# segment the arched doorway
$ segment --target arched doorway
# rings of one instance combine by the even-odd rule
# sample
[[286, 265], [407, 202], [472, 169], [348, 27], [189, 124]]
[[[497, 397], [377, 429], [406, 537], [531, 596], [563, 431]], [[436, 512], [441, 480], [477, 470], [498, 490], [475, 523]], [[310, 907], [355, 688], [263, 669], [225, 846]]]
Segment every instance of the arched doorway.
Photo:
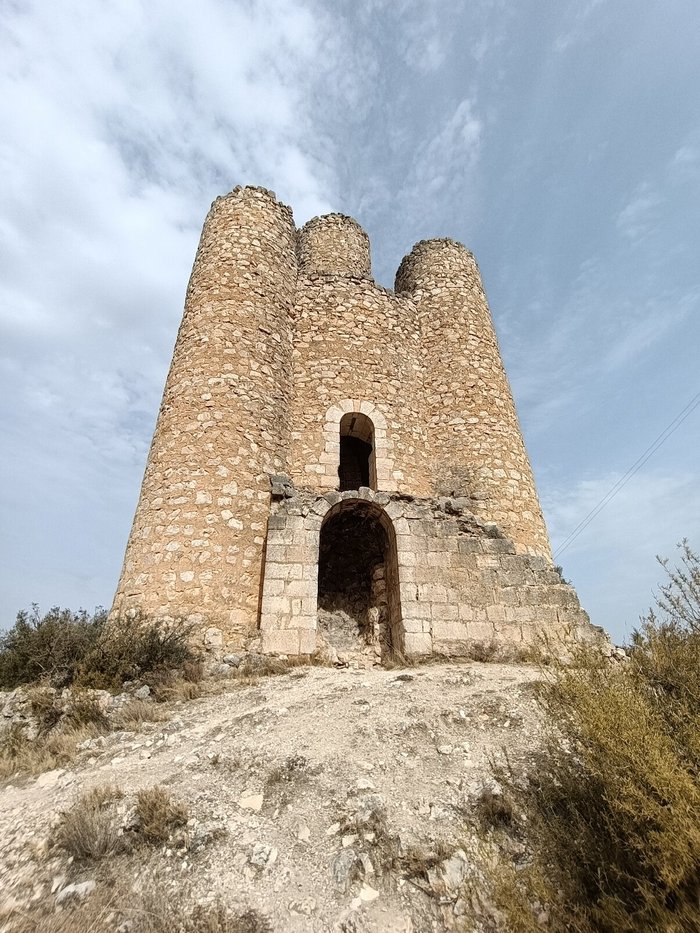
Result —
[[359, 412], [350, 412], [343, 415], [340, 422], [340, 457], [338, 473], [340, 491], [357, 490], [362, 486], [377, 490], [374, 426], [370, 418]]
[[403, 651], [395, 533], [391, 521], [382, 508], [366, 500], [346, 499], [332, 507], [325, 516], [320, 532], [318, 576], [318, 632], [340, 655], [384, 658]]

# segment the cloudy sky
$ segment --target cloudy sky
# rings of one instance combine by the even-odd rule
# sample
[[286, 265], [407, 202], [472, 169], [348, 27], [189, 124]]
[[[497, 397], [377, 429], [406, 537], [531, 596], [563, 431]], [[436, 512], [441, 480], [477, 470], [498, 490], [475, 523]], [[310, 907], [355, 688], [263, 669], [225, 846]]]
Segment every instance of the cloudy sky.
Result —
[[[444, 234], [465, 242], [479, 259], [555, 550], [700, 392], [700, 6], [696, 0], [450, 0], [197, 0], [60, 0], [0, 0], [0, 400], [3, 428], [0, 516], [0, 625], [10, 625], [20, 607], [109, 605], [116, 584], [203, 217], [213, 197], [239, 184], [264, 184], [293, 207], [297, 224], [331, 209], [355, 215], [372, 237], [375, 277], [389, 287], [400, 259], [417, 239]], [[558, 557], [593, 619], [622, 640], [650, 604], [661, 574], [654, 555], [670, 555], [684, 535], [700, 547], [700, 406], [632, 474], [606, 507]]]

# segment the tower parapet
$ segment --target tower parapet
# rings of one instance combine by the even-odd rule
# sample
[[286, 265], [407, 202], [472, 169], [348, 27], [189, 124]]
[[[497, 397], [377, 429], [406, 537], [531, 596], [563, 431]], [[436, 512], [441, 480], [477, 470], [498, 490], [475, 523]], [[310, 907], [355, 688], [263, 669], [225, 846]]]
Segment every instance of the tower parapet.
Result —
[[308, 276], [319, 274], [334, 275], [361, 278], [371, 278], [370, 242], [367, 234], [354, 219], [343, 214], [333, 213], [313, 218], [297, 233], [297, 248], [300, 274]]
[[444, 287], [463, 288], [479, 280], [479, 270], [473, 254], [459, 242], [449, 238], [436, 238], [417, 242], [409, 254], [404, 257], [397, 271], [395, 279], [395, 293], [400, 294], [414, 294], [427, 288]]

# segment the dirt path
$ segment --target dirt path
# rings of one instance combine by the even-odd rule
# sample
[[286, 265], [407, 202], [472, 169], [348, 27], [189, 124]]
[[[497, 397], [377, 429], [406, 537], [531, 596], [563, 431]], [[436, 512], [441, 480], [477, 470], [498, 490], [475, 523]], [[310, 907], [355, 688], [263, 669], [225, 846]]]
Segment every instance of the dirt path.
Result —
[[[415, 884], [387, 868], [387, 845], [403, 857], [415, 846], [426, 853], [443, 841], [449, 853], [461, 847], [468, 863], [470, 802], [488, 778], [488, 758], [505, 746], [513, 760], [523, 757], [537, 744], [539, 728], [533, 688], [539, 672], [530, 666], [468, 663], [435, 665], [403, 671], [302, 668], [215, 696], [169, 706], [170, 720], [147, 725], [143, 732], [106, 735], [103, 746], [83, 751], [71, 770], [48, 773], [0, 791], [0, 898], [5, 905], [52, 898], [61, 890], [61, 864], [46, 845], [52, 823], [84, 791], [106, 782], [118, 784], [129, 796], [144, 787], [162, 783], [188, 805], [191, 835], [202, 843], [182, 852], [165, 848], [153, 856], [160, 873], [174, 889], [187, 883], [200, 902], [221, 897], [225, 902], [255, 908], [270, 919], [274, 931], [432, 931], [452, 928], [466, 910], [456, 883], [468, 869], [458, 860], [435, 870], [433, 887]], [[72, 866], [62, 880], [88, 880], [95, 873]]]

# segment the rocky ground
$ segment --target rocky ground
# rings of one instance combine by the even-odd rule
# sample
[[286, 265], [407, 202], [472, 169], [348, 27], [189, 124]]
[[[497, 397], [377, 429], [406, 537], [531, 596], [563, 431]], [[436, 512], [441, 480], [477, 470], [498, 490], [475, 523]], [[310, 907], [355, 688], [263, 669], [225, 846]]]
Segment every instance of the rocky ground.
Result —
[[[15, 930], [22, 915], [68, 909], [82, 891], [86, 905], [106, 883], [104, 866], [73, 860], [50, 842], [60, 816], [91, 788], [107, 784], [119, 786], [126, 796], [114, 806], [126, 832], [136, 791], [161, 784], [188, 807], [188, 827], [163, 845], [119, 859], [134, 890], [155, 878], [161, 895], [175, 898], [185, 890], [198, 903], [224, 902], [238, 910], [251, 909], [275, 931], [429, 931], [474, 929], [472, 884], [479, 885], [477, 850], [481, 844], [474, 804], [489, 779], [489, 758], [506, 750], [514, 763], [528, 757], [538, 742], [540, 727], [534, 696], [539, 673], [535, 666], [469, 662], [433, 664], [409, 669], [299, 667], [255, 683], [233, 682], [218, 695], [163, 705], [165, 720], [87, 740], [70, 766], [31, 777], [12, 777], [0, 790], [0, 932]], [[111, 929], [124, 933], [139, 926], [127, 918], [129, 904], [121, 904], [111, 918]], [[95, 881], [77, 891], [70, 886]]]

